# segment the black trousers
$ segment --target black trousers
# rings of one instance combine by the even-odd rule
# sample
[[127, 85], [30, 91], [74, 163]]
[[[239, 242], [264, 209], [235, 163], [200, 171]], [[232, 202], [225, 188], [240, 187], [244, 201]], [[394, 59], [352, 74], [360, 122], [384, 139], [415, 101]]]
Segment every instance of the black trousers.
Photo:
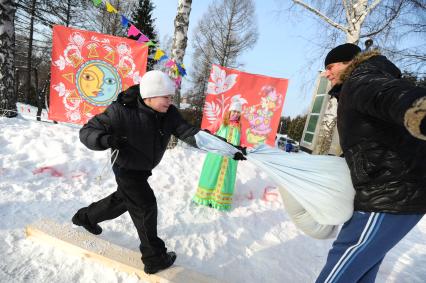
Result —
[[142, 254], [142, 260], [144, 264], [154, 264], [158, 262], [167, 251], [164, 241], [157, 236], [157, 216], [158, 212], [156, 199], [154, 193], [147, 180], [151, 175], [151, 171], [132, 171], [121, 168], [114, 163], [113, 169], [118, 187], [116, 192], [113, 193], [105, 198], [93, 203], [87, 207], [86, 213], [89, 221], [94, 224], [107, 220], [113, 219], [128, 211], [135, 226], [141, 242], [140, 246], [140, 250]]

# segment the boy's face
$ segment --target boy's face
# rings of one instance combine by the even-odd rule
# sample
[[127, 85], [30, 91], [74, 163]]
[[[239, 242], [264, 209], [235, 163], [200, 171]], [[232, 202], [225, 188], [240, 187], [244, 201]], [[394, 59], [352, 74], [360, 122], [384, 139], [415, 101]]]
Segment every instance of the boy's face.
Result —
[[172, 99], [173, 97], [172, 95], [169, 95], [165, 96], [161, 96], [149, 98], [145, 98], [144, 101], [146, 105], [147, 105], [154, 110], [158, 112], [165, 113], [166, 113], [169, 107], [172, 103]]
[[342, 83], [340, 79], [340, 77], [343, 72], [348, 66], [349, 62], [335, 62], [337, 63], [332, 63], [326, 66], [325, 75], [326, 78], [330, 81], [332, 86]]

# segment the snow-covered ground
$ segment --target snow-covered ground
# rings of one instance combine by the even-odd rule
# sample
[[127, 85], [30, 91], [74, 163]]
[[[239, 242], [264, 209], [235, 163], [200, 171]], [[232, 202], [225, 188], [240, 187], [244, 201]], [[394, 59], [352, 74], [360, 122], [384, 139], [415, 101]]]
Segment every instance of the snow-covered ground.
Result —
[[[278, 191], [266, 175], [247, 162], [240, 162], [232, 212], [221, 212], [191, 203], [191, 198], [195, 192], [204, 156], [200, 151], [183, 146], [179, 146], [172, 150], [168, 150], [159, 166], [154, 170], [150, 182], [156, 194], [159, 207], [158, 231], [170, 250], [177, 251], [177, 264], [226, 282], [313, 282], [324, 263], [332, 240], [317, 240], [306, 236], [295, 227], [284, 210]], [[0, 282], [139, 282], [137, 277], [113, 270], [97, 263], [68, 254], [51, 246], [26, 239], [24, 232], [25, 226], [40, 219], [49, 218], [61, 223], [68, 223], [77, 209], [106, 196], [116, 189], [111, 170], [105, 170], [100, 185], [96, 179], [107, 162], [108, 152], [96, 152], [86, 149], [78, 140], [78, 126], [37, 122], [33, 117], [29, 120], [20, 115], [17, 119], [0, 118]], [[418, 283], [426, 281], [426, 219], [424, 219], [387, 256], [380, 269], [377, 282], [395, 282]], [[99, 237], [128, 248], [138, 250], [139, 239], [127, 213], [118, 218], [101, 224], [104, 231]]]

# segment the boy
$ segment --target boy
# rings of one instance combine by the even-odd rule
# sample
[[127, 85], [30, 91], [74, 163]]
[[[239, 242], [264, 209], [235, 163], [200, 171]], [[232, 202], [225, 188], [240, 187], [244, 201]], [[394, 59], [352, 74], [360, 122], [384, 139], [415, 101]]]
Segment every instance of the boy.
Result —
[[147, 72], [142, 78], [140, 84], [133, 86], [119, 94], [117, 100], [110, 105], [103, 113], [97, 115], [88, 121], [80, 131], [80, 141], [90, 149], [95, 150], [104, 150], [110, 148], [118, 151], [118, 156], [113, 166], [113, 170], [117, 184], [117, 190], [107, 197], [77, 211], [71, 221], [76, 225], [82, 226], [92, 234], [101, 234], [102, 228], [97, 224], [103, 221], [115, 218], [128, 211], [137, 230], [141, 242], [140, 247], [145, 272], [151, 274], [169, 267], [174, 263], [177, 255], [173, 252], [167, 252], [164, 241], [157, 236], [157, 204], [155, 195], [148, 182], [152, 170], [161, 160], [172, 134], [181, 139], [192, 138], [199, 130], [186, 122], [179, 113], [176, 107], [172, 105], [172, 98], [175, 93], [175, 83], [164, 73], [156, 70]]

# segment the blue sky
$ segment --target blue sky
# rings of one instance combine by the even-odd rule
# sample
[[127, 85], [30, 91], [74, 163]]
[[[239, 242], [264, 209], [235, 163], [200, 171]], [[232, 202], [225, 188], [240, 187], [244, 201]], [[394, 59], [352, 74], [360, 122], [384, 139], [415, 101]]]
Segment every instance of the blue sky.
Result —
[[[251, 50], [245, 52], [240, 59], [244, 66], [241, 71], [275, 77], [289, 79], [289, 84], [283, 109], [282, 116], [289, 116], [294, 117], [299, 114], [305, 114], [309, 108], [311, 101], [314, 80], [324, 58], [318, 58], [309, 72], [305, 72], [308, 61], [306, 55], [315, 45], [308, 40], [317, 30], [315, 26], [316, 22], [304, 14], [298, 13], [300, 20], [295, 18], [290, 21], [288, 13], [277, 14], [279, 7], [276, 0], [255, 0], [259, 37], [257, 43]], [[177, 1], [165, 0], [154, 0], [153, 2], [156, 7], [154, 11], [155, 23], [161, 40], [165, 35], [173, 36], [174, 28], [174, 22], [177, 6]], [[191, 71], [191, 40], [193, 31], [199, 20], [203, 16], [212, 0], [205, 0], [199, 1], [193, 0], [190, 17], [189, 40], [184, 63], [189, 72]]]

